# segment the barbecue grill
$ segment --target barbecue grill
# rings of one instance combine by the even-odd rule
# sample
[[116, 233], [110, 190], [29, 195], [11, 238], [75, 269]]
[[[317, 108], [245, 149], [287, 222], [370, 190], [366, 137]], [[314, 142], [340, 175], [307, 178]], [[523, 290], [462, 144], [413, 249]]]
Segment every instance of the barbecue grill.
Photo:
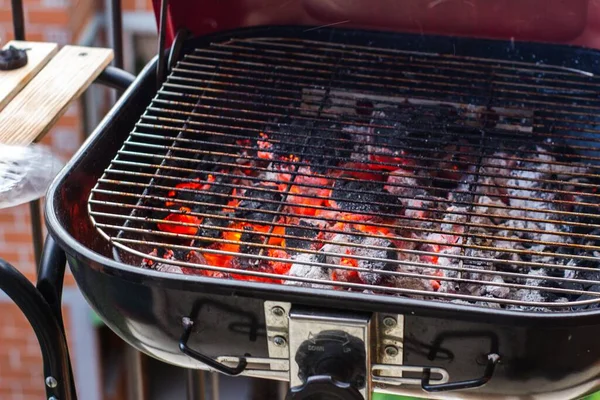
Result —
[[[161, 40], [171, 47], [148, 65], [53, 184], [47, 195], [46, 220], [50, 235], [42, 270], [53, 274], [50, 286], [59, 287], [56, 268], [63, 249], [81, 291], [103, 320], [126, 341], [146, 354], [179, 366], [290, 382], [289, 399], [327, 398], [368, 399], [375, 392], [465, 398], [497, 397], [576, 398], [598, 389], [600, 273], [600, 221], [598, 185], [598, 51], [563, 43], [592, 44], [593, 21], [583, 30], [588, 2], [552, 2], [544, 14], [517, 32], [509, 17], [523, 14], [537, 3], [496, 1], [484, 12], [479, 1], [457, 9], [446, 2], [406, 2], [385, 7], [405, 6], [422, 24], [378, 13], [342, 18], [336, 6], [291, 1], [261, 13], [249, 3], [225, 17], [220, 7], [205, 9], [206, 20], [197, 21], [196, 5], [171, 4], [158, 4]], [[481, 31], [494, 10], [507, 14], [490, 32]], [[472, 9], [482, 11], [467, 27], [460, 16]], [[456, 21], [439, 25], [444, 12], [452, 12]], [[558, 24], [552, 32], [540, 29], [545, 24]]]

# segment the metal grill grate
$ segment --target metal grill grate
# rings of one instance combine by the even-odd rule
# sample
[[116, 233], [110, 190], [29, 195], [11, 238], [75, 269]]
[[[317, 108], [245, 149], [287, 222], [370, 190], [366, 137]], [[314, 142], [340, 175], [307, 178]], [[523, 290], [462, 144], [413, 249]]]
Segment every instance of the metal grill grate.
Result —
[[586, 306], [600, 302], [600, 218], [597, 189], [600, 155], [597, 117], [599, 80], [587, 74], [562, 68], [286, 38], [233, 39], [194, 50], [178, 63], [89, 197], [89, 213], [98, 231], [115, 246], [115, 257], [129, 263], [178, 272], [319, 287], [475, 303], [481, 306], [541, 310]]

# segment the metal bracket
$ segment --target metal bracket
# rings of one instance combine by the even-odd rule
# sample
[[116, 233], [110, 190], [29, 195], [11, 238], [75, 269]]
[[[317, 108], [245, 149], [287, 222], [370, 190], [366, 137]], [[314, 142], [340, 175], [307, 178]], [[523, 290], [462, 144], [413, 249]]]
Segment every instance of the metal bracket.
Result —
[[[375, 327], [377, 338], [377, 350], [376, 355], [377, 363], [382, 364], [399, 366], [403, 364], [403, 350], [404, 328], [404, 315], [395, 314], [377, 314]], [[381, 375], [387, 377], [402, 377], [402, 369], [387, 369], [381, 371]]]
[[[267, 339], [269, 358], [282, 359], [290, 359], [289, 342], [289, 313], [292, 305], [288, 303], [269, 301], [265, 301], [264, 306], [267, 335]], [[283, 370], [284, 366], [281, 363], [277, 362], [271, 364], [271, 370]], [[289, 362], [285, 369], [289, 371]]]

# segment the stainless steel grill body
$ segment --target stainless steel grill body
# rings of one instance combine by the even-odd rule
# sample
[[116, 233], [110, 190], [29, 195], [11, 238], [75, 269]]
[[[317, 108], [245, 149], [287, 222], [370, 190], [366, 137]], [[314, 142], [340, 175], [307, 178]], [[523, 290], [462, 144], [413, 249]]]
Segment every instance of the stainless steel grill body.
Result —
[[[281, 79], [294, 72], [272, 69], [270, 85], [261, 82], [259, 92], [244, 86], [258, 85], [258, 62], [249, 60], [258, 53], [236, 48], [236, 56], [223, 57], [223, 46], [209, 46], [209, 42], [236, 44], [287, 45], [302, 32], [306, 41], [327, 39], [364, 47], [359, 51], [368, 53], [369, 46], [380, 48], [392, 38], [386, 34], [321, 30], [305, 33], [295, 29], [265, 29], [198, 40], [188, 44], [206, 59], [200, 67], [171, 80], [156, 95], [152, 83], [154, 64], [150, 65], [50, 189], [47, 206], [47, 218], [50, 232], [67, 252], [71, 269], [88, 301], [108, 324], [129, 343], [156, 357], [181, 366], [201, 368], [200, 364], [181, 354], [177, 343], [182, 331], [181, 319], [200, 305], [206, 305], [200, 318], [202, 335], [194, 333], [189, 344], [212, 357], [250, 354], [254, 357], [268, 357], [264, 331], [264, 300], [286, 301], [297, 304], [405, 315], [404, 364], [446, 367], [453, 381], [481, 375], [480, 355], [489, 352], [491, 343], [497, 343], [503, 360], [492, 382], [472, 394], [523, 395], [564, 390], [569, 396], [591, 390], [600, 372], [595, 365], [600, 349], [595, 339], [599, 333], [597, 310], [570, 309], [573, 303], [553, 313], [504, 310], [386, 295], [372, 295], [349, 291], [309, 289], [300, 287], [233, 280], [220, 280], [201, 276], [168, 274], [138, 268], [139, 257], [130, 250], [119, 252], [120, 262], [114, 260], [113, 249], [92, 223], [86, 205], [95, 186], [98, 194], [110, 184], [124, 194], [124, 181], [133, 194], [127, 201], [108, 191], [102, 199], [92, 195], [91, 209], [99, 227], [98, 215], [111, 221], [103, 230], [114, 234], [112, 243], [135, 250], [139, 244], [118, 233], [127, 217], [134, 231], [136, 222], [126, 213], [114, 213], [115, 207], [129, 210], [145, 206], [138, 201], [158, 166], [165, 172], [169, 162], [189, 157], [188, 147], [173, 153], [173, 140], [181, 130], [194, 134], [193, 114], [205, 114], [200, 130], [212, 132], [205, 136], [180, 136], [174, 144], [190, 141], [208, 141], [214, 146], [227, 147], [220, 139], [231, 135], [231, 118], [223, 122], [218, 110], [237, 113], [235, 126], [256, 133], [269, 121], [269, 113], [279, 112], [273, 92], [303, 86], [299, 80]], [[501, 53], [517, 62], [525, 75], [535, 70], [528, 78], [509, 76], [506, 89], [493, 80], [478, 82], [473, 70], [464, 76], [462, 85], [439, 90], [446, 96], [449, 89], [456, 98], [451, 102], [471, 105], [478, 89], [486, 101], [485, 107], [515, 108], [514, 104], [530, 103], [534, 113], [511, 125], [520, 129], [554, 118], [553, 131], [535, 130], [529, 132], [500, 128], [466, 128], [465, 135], [481, 135], [476, 151], [492, 146], [481, 131], [492, 130], [504, 135], [508, 147], [542, 134], [571, 138], [571, 148], [581, 147], [580, 159], [594, 160], [593, 113], [595, 101], [593, 77], [572, 71], [570, 62], [563, 65], [546, 46], [406, 36], [393, 36], [395, 45], [409, 51], [394, 51], [390, 57], [406, 59], [406, 64], [421, 61], [418, 71], [425, 71], [429, 55], [417, 53], [446, 53], [444, 65], [453, 66], [461, 56], [460, 69], [472, 63], [485, 65], [488, 72], [505, 68], [506, 62], [480, 60], [484, 48], [492, 55]], [[564, 59], [577, 60], [583, 70], [597, 72], [594, 57], [589, 52], [561, 48]], [[423, 89], [405, 72], [405, 92], [395, 97], [426, 97], [439, 92]], [[343, 80], [346, 74], [337, 63], [320, 67], [329, 81]], [[284, 106], [295, 111], [312, 98], [323, 99], [324, 93], [312, 92]], [[228, 99], [231, 104], [218, 104], [227, 82], [236, 82], [236, 95]], [[316, 109], [306, 108], [313, 119], [331, 112], [327, 104]], [[202, 93], [197, 93], [198, 82], [188, 80], [199, 72], [207, 79]], [[560, 65], [564, 68], [531, 67], [532, 55], [548, 64]], [[233, 81], [225, 68], [244, 70], [248, 74]], [[226, 61], [212, 67], [208, 55], [216, 52]], [[467, 271], [474, 257], [464, 253], [462, 267]], [[332, 85], [322, 85], [331, 97], [339, 96]], [[305, 77], [307, 85], [314, 85], [318, 74]], [[266, 39], [274, 33], [288, 39], [275, 41]], [[253, 341], [248, 334], [256, 327], [259, 336]], [[488, 97], [490, 90], [498, 88], [498, 97]], [[477, 248], [470, 242], [465, 242], [465, 251]], [[197, 103], [202, 95], [216, 100]], [[108, 166], [115, 176], [102, 175]], [[278, 49], [263, 56], [278, 57]], [[370, 94], [378, 82], [369, 82]], [[343, 57], [356, 58], [350, 50]], [[538, 80], [550, 80], [540, 88]], [[494, 105], [499, 96], [505, 103]], [[385, 65], [375, 57], [372, 63]], [[195, 152], [209, 151], [194, 147]], [[115, 162], [110, 159], [120, 151]], [[557, 215], [571, 212], [558, 210]], [[183, 63], [177, 68], [189, 69]], [[468, 195], [478, 192], [476, 186]]]

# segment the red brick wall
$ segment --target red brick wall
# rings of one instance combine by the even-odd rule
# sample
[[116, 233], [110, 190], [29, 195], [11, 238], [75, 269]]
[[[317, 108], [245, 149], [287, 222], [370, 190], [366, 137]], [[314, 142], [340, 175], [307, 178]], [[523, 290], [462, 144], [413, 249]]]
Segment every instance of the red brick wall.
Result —
[[[44, 384], [42, 373], [41, 353], [35, 336], [27, 321], [14, 304], [0, 301], [0, 400], [37, 400], [45, 398]], [[33, 41], [52, 41], [61, 44], [72, 43], [95, 11], [94, 6], [100, 2], [93, 0], [24, 0], [26, 28], [26, 39]], [[29, 209], [27, 204], [13, 208], [0, 210], [0, 256], [14, 265], [31, 279], [35, 279], [35, 265], [33, 256]], [[83, 136], [81, 125], [79, 104], [75, 102], [42, 142], [50, 146], [56, 154], [64, 160], [68, 160], [81, 144]], [[10, 0], [0, 0], [0, 44], [3, 45], [12, 38], [12, 22], [10, 10]], [[65, 325], [69, 327], [69, 310], [65, 310]], [[74, 285], [72, 277], [68, 277], [67, 286]]]
[[[0, 399], [7, 400], [37, 400], [45, 398], [45, 394], [41, 352], [35, 335], [31, 327], [16, 305], [10, 304], [2, 304], [2, 310], [0, 317]], [[69, 312], [65, 308], [64, 312], [65, 324], [69, 327]]]

